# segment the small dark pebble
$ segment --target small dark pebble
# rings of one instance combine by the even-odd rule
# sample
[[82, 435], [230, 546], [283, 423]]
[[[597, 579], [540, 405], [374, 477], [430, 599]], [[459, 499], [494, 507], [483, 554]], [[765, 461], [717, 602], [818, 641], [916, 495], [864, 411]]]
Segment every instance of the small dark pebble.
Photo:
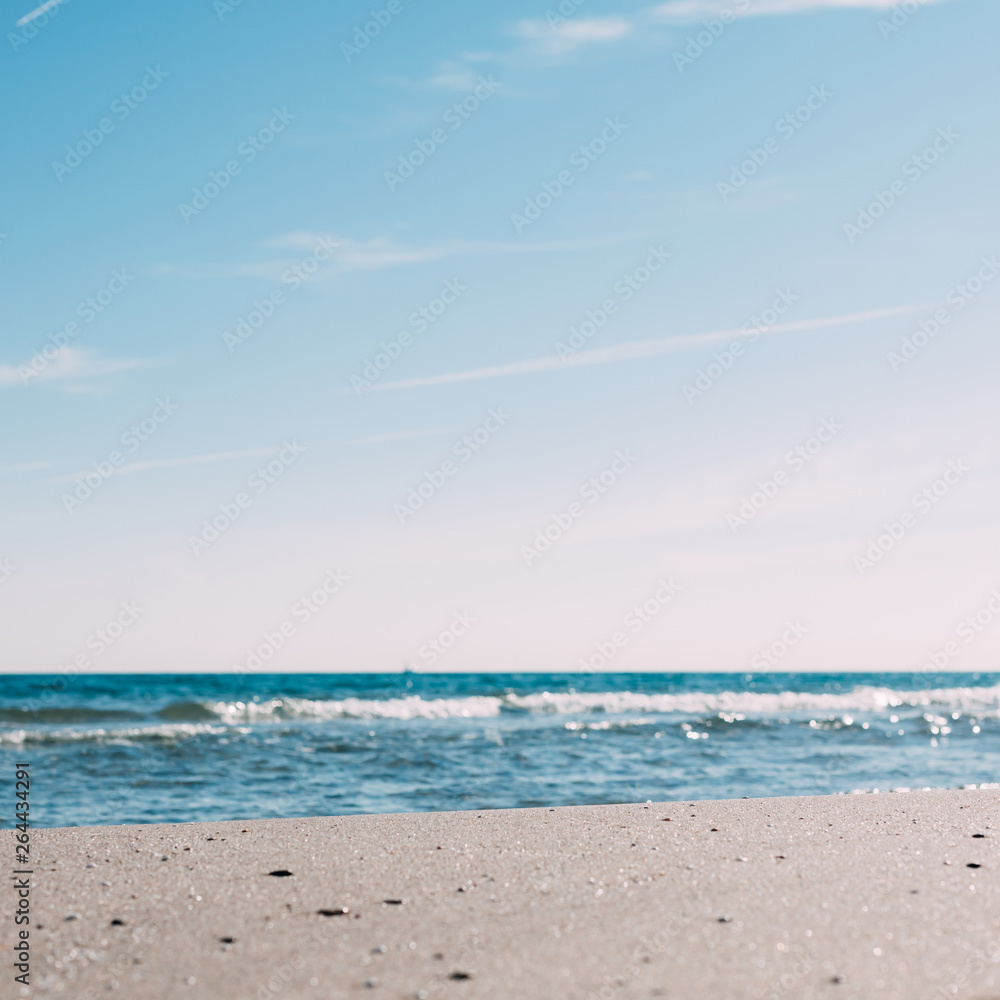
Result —
[[722, 923], [727, 923], [732, 922], [732, 917], [728, 916], [721, 916], [717, 918], [717, 922]]
[[978, 834], [973, 834], [972, 837], [975, 838], [980, 839], [985, 838], [985, 834], [981, 833], [976, 833]]
[[160, 858], [161, 862], [164, 862], [169, 860], [167, 856], [164, 856]]
[[269, 872], [268, 875], [276, 877], [288, 877], [294, 875], [290, 870], [280, 869]]
[[216, 839], [213, 837], [207, 837], [206, 840], [209, 841], [213, 841]]
[[977, 869], [981, 867], [981, 865], [977, 863], [969, 863], [965, 866], [973, 869]]
[[339, 908], [327, 909], [320, 909], [316, 912], [320, 915], [328, 917], [348, 915], [349, 911], [348, 907], [337, 907]]
[[831, 982], [837, 984], [841, 984], [846, 982], [846, 978], [843, 974], [839, 974], [831, 977]]
[[666, 817], [661, 820], [663, 821], [668, 821], [666, 822], [672, 821], [670, 817]]
[[227, 944], [231, 944], [235, 943], [235, 938], [230, 936], [227, 936], [219, 938], [220, 943]]
[[456, 981], [468, 980], [472, 978], [471, 974], [464, 972], [456, 971], [451, 974], [449, 978]]
[[403, 905], [403, 900], [399, 899], [387, 899], [383, 900], [383, 905]]
[[125, 926], [125, 921], [117, 918], [110, 921], [111, 926]]
[[711, 828], [710, 832], [719, 832], [718, 829], [719, 828]]

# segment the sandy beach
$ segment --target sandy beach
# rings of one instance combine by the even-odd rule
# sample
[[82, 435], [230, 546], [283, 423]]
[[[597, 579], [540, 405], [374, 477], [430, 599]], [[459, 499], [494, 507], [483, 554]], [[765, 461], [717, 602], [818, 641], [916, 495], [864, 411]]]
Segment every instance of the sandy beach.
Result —
[[[32, 994], [85, 999], [116, 995], [138, 1000], [374, 997], [579, 998], [702, 997], [725, 998], [997, 997], [1000, 988], [1000, 792], [954, 791], [469, 812], [379, 815], [167, 825], [33, 830]], [[13, 942], [12, 897], [2, 899], [6, 948]], [[4, 849], [13, 857], [10, 831], [3, 832]]]

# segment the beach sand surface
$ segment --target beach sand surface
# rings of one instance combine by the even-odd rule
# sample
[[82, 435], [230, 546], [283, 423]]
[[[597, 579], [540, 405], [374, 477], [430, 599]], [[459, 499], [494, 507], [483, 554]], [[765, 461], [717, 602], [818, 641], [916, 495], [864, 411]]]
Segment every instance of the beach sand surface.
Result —
[[[830, 998], [1000, 998], [1000, 792], [969, 790], [767, 799], [34, 830], [32, 836], [31, 996], [152, 1000], [279, 1000], [335, 998], [603, 998]], [[14, 901], [9, 889], [1, 899], [5, 949], [12, 949]], [[22, 996], [8, 961], [2, 996]], [[4, 831], [0, 840], [12, 860], [13, 833]]]

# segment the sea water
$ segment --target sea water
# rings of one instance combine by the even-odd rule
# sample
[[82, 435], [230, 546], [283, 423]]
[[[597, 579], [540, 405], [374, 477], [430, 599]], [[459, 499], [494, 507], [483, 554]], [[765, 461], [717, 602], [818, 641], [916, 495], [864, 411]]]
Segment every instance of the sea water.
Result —
[[[31, 821], [40, 826], [167, 822], [356, 813], [545, 806], [660, 800], [864, 792], [989, 785], [1000, 780], [1000, 674], [401, 674], [0, 676], [0, 765], [12, 780], [15, 763], [31, 764]], [[0, 824], [13, 825], [10, 809]]]

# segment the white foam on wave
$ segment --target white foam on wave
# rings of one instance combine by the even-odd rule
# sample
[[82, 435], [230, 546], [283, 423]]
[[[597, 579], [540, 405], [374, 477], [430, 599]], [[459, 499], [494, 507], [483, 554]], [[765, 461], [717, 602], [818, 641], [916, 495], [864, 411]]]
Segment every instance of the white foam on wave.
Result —
[[347, 698], [341, 700], [274, 698], [259, 702], [218, 702], [206, 705], [222, 722], [230, 724], [297, 719], [397, 719], [490, 718], [504, 710], [544, 714], [675, 714], [687, 716], [717, 715], [734, 719], [779, 717], [794, 713], [841, 714], [845, 712], [880, 712], [892, 709], [927, 708], [1000, 716], [1000, 685], [991, 687], [964, 687], [911, 690], [866, 686], [840, 693], [789, 691], [766, 693], [739, 691], [668, 693], [616, 692], [542, 692], [528, 695], [480, 696], [425, 699], [416, 694], [402, 698], [373, 699]]
[[545, 692], [522, 696], [509, 694], [503, 701], [512, 707], [537, 712], [560, 714], [576, 714], [599, 711], [610, 713], [654, 713], [659, 714], [755, 716], [764, 718], [798, 712], [830, 713], [880, 711], [895, 708], [943, 707], [953, 711], [996, 713], [1000, 708], [1000, 685], [992, 687], [971, 687], [912, 690], [860, 686], [851, 691], [836, 694], [788, 691], [769, 693], [739, 691], [649, 694], [636, 692]]
[[489, 696], [428, 699], [416, 695], [403, 698], [379, 699], [348, 698], [341, 700], [319, 700], [296, 698], [277, 698], [259, 702], [217, 702], [208, 706], [221, 720], [227, 723], [287, 720], [296, 718], [313, 719], [395, 719], [486, 718], [498, 715], [502, 706], [502, 699]]
[[0, 733], [0, 744], [21, 745], [27, 743], [58, 741], [63, 742], [100, 740], [112, 743], [127, 743], [139, 739], [157, 738], [162, 739], [180, 739], [203, 735], [218, 735], [229, 731], [226, 726], [211, 724], [178, 723], [116, 729], [95, 728], [91, 729], [15, 730]]
[[[355, 719], [359, 720], [478, 719], [497, 717], [502, 711], [535, 714], [570, 715], [675, 715], [683, 717], [719, 716], [727, 721], [779, 718], [808, 713], [816, 716], [912, 709], [1000, 718], [1000, 685], [989, 687], [963, 687], [911, 690], [866, 686], [839, 693], [788, 691], [768, 693], [738, 691], [669, 693], [615, 692], [548, 692], [425, 699], [418, 695], [381, 699], [348, 698], [340, 699], [271, 698], [259, 701], [219, 701], [202, 704], [215, 718], [209, 722], [176, 722], [117, 728], [12, 729], [0, 733], [0, 744], [20, 744], [44, 741], [166, 739], [223, 734], [235, 727], [292, 721]], [[949, 722], [943, 716], [925, 715], [930, 721]], [[642, 724], [640, 719], [632, 718], [630, 725]]]

